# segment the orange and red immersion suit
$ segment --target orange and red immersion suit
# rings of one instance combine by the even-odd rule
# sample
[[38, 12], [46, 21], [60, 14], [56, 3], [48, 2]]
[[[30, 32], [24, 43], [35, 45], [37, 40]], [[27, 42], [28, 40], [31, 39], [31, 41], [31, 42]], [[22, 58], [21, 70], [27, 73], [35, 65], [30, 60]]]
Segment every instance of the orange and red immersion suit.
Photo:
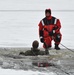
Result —
[[[59, 45], [61, 40], [62, 36], [60, 32], [61, 25], [60, 20], [52, 16], [51, 16], [48, 18], [46, 17], [41, 20], [38, 26], [39, 26], [39, 36], [40, 38], [42, 43], [44, 43], [49, 47], [53, 46], [52, 45], [52, 40], [54, 40], [55, 44]], [[47, 46], [43, 45], [44, 48]], [[41, 39], [41, 38], [42, 38], [43, 39]]]

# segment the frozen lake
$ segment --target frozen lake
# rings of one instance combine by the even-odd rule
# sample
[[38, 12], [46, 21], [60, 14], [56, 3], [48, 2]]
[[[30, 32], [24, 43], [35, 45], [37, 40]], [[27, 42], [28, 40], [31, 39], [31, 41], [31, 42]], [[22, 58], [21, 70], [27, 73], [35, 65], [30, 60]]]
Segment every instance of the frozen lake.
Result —
[[[39, 40], [38, 31], [38, 23], [39, 23], [41, 19], [45, 17], [44, 12], [44, 10], [31, 10], [33, 11], [29, 10], [25, 11], [27, 10], [14, 10], [10, 11], [12, 10], [8, 10], [2, 11], [1, 9], [0, 14], [0, 47], [31, 47], [31, 43], [35, 40], [38, 40], [40, 42]], [[52, 13], [52, 15], [60, 19], [62, 27], [61, 30], [61, 32], [63, 36], [62, 40], [62, 44], [63, 44], [68, 47], [70, 48], [74, 48], [74, 41], [73, 43], [74, 39], [74, 24], [73, 26], [74, 21], [73, 20], [74, 16], [74, 12], [72, 9], [71, 11], [67, 10], [68, 11], [64, 10], [61, 11], [57, 10], [53, 10]], [[40, 47], [42, 47], [42, 44], [40, 43]]]
[[[27, 75], [74, 75], [74, 63], [73, 65], [74, 60], [74, 54], [71, 52], [67, 53], [68, 49], [67, 51], [65, 50], [60, 52], [58, 51], [60, 55], [60, 57], [52, 60], [52, 62], [61, 66], [61, 68], [59, 67], [56, 68], [52, 66], [52, 67], [45, 68], [41, 68], [35, 67], [31, 65], [28, 65], [31, 67], [26, 66], [25, 68], [25, 60], [23, 59], [15, 59], [11, 58], [12, 55], [18, 55], [19, 51], [18, 49], [17, 52], [14, 48], [10, 49], [7, 49], [3, 47], [31, 47], [31, 45], [34, 40], [38, 40], [40, 42], [39, 39], [38, 34], [38, 24], [41, 19], [44, 18], [44, 10], [47, 8], [51, 8], [52, 10], [52, 15], [60, 19], [62, 25], [61, 32], [63, 36], [61, 43], [65, 45], [67, 47], [74, 50], [74, 24], [73, 26], [74, 22], [73, 20], [74, 16], [74, 0], [0, 0], [0, 47], [2, 47], [4, 48], [4, 50], [0, 48], [0, 66], [1, 67], [3, 68], [0, 68], [0, 73], [2, 75], [12, 75], [14, 74], [19, 75], [23, 74], [22, 75], [26, 74]], [[6, 55], [10, 57], [8, 57], [1, 55], [2, 54], [8, 54]], [[30, 70], [23, 70], [21, 69], [25, 69], [26, 68]], [[42, 47], [42, 43], [40, 43], [40, 46], [41, 47]], [[54, 46], [54, 41], [53, 43], [53, 48]], [[60, 47], [62, 48], [61, 44]], [[7, 69], [2, 69], [5, 68]], [[15, 70], [18, 69], [20, 70]], [[62, 54], [62, 58], [61, 56]], [[71, 58], [72, 56], [73, 58]], [[65, 51], [67, 52], [64, 52]], [[65, 53], [67, 54], [64, 54]]]

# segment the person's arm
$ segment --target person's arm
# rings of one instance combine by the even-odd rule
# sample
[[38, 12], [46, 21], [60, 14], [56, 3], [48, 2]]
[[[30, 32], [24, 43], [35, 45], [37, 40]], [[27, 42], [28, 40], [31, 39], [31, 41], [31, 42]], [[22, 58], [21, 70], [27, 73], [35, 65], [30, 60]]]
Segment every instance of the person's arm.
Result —
[[55, 26], [55, 32], [59, 32], [61, 28], [61, 24], [59, 19], [58, 18]]
[[29, 50], [25, 52], [20, 52], [19, 55], [23, 55], [28, 56], [30, 55], [30, 50]]
[[39, 37], [43, 36], [43, 26], [41, 20], [39, 24], [38, 23], [39, 29]]
[[39, 29], [39, 37], [41, 42], [43, 43], [44, 42], [43, 37], [43, 26], [41, 20], [39, 24], [38, 23]]

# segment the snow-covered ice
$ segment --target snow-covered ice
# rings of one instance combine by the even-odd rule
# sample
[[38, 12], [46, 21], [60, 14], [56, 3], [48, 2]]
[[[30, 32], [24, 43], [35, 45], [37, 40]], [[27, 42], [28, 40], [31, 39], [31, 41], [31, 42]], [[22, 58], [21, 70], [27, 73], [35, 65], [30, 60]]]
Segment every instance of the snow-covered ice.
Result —
[[[71, 0], [62, 0], [58, 1], [58, 0], [47, 1], [43, 0], [45, 1], [39, 0], [35, 1], [33, 0], [33, 2], [30, 0], [25, 1], [23, 0], [17, 0], [19, 1], [11, 0], [3, 0], [1, 1], [0, 2], [0, 46], [2, 47], [6, 46], [4, 47], [31, 47], [31, 44], [35, 39], [39, 41], [38, 32], [38, 24], [41, 19], [45, 16], [44, 11], [45, 9], [50, 7], [52, 10], [52, 15], [60, 19], [62, 26], [62, 27], [61, 31], [63, 35], [62, 42], [65, 45], [70, 48], [74, 48], [74, 43], [73, 45], [74, 38], [73, 33], [74, 35], [73, 27], [74, 29], [74, 24], [73, 26], [74, 20], [73, 22], [74, 14], [74, 7], [73, 9], [74, 5], [73, 6], [74, 2], [73, 0], [69, 1]], [[42, 45], [40, 42], [40, 47], [42, 47]]]
[[25, 75], [23, 74], [30, 75], [49, 75], [47, 74], [52, 75], [57, 75], [57, 74], [52, 72], [48, 73], [36, 71], [30, 71], [32, 70], [27, 71], [19, 70], [21, 71], [17, 70], [13, 70], [7, 69], [1, 69], [0, 67], [0, 71], [1, 73], [0, 74], [3, 75], [16, 75], [14, 74], [19, 75]]

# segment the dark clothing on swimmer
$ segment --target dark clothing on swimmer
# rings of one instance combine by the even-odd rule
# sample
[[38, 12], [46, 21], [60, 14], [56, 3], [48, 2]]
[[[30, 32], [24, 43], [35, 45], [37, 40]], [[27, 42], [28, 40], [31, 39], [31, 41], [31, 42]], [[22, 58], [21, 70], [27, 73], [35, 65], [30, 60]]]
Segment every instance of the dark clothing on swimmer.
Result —
[[32, 56], [42, 55], [46, 55], [45, 52], [46, 51], [42, 51], [36, 48], [31, 48], [31, 50], [27, 50], [26, 52], [20, 52], [19, 55]]

